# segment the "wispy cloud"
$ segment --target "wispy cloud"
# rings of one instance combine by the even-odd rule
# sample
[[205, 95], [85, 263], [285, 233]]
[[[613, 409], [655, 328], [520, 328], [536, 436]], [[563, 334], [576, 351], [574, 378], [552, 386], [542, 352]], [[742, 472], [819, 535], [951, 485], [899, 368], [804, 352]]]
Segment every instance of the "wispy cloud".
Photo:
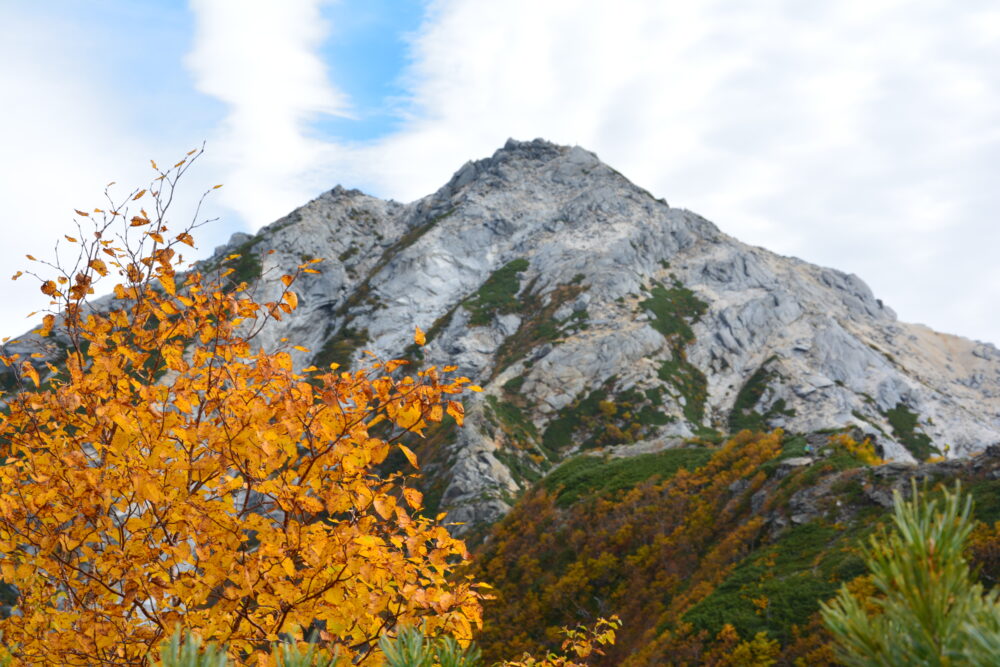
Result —
[[[39, 220], [66, 222], [70, 207], [91, 201], [105, 179], [129, 182], [129, 169], [208, 137], [210, 161], [198, 177], [225, 184], [220, 200], [255, 230], [339, 182], [405, 201], [429, 194], [466, 160], [489, 154], [511, 136], [582, 145], [670, 203], [699, 211], [742, 240], [857, 273], [904, 318], [1000, 343], [1000, 269], [993, 256], [1000, 236], [992, 211], [1000, 210], [1000, 33], [1000, 5], [984, 0], [845, 0], [834, 4], [771, 0], [759, 3], [572, 0], [432, 0], [409, 40], [409, 63], [397, 80], [405, 95], [391, 102], [400, 115], [394, 132], [371, 141], [329, 140], [319, 131], [346, 124], [316, 122], [354, 112], [337, 75], [351, 69], [351, 87], [369, 76], [364, 59], [324, 61], [338, 32], [329, 20], [352, 9], [349, 0], [334, 10], [324, 0], [190, 0], [194, 35], [179, 47], [198, 92], [183, 89], [183, 62], [156, 46], [129, 55], [148, 59], [124, 85], [105, 71], [115, 40], [88, 19], [0, 9], [0, 57], [19, 66], [0, 69], [0, 86], [14, 93], [0, 110], [0, 137], [9, 158], [0, 164], [0, 196], [6, 204], [5, 231], [16, 230], [18, 241], [0, 249], [2, 265], [16, 268], [12, 248], [19, 254], [59, 235]], [[132, 32], [143, 45], [155, 33]], [[134, 5], [111, 2], [123, 14]]]
[[695, 209], [743, 240], [858, 273], [905, 318], [1000, 343], [1000, 316], [995, 308], [1000, 271], [993, 256], [1000, 238], [992, 213], [1000, 208], [1000, 68], [1000, 6], [985, 2], [854, 0], [836, 3], [673, 3], [624, 0], [613, 5], [595, 0], [512, 0], [502, 3], [439, 0], [431, 4], [424, 24], [412, 40], [412, 63], [404, 78], [411, 95], [403, 130], [361, 150], [331, 151], [330, 173], [405, 201], [432, 191], [467, 158], [491, 153], [508, 136], [545, 138], [589, 147], [636, 182], [678, 205]]
[[190, 4], [197, 23], [193, 48], [186, 60], [199, 90], [226, 103], [227, 115], [215, 134], [210, 159], [225, 164], [227, 187], [221, 199], [254, 227], [270, 222], [307, 200], [318, 188], [315, 171], [326, 147], [310, 135], [310, 121], [323, 114], [348, 115], [348, 101], [328, 80], [325, 65], [317, 53], [328, 31], [323, 19], [321, 0], [292, 0], [280, 3], [269, 0], [192, 0]]

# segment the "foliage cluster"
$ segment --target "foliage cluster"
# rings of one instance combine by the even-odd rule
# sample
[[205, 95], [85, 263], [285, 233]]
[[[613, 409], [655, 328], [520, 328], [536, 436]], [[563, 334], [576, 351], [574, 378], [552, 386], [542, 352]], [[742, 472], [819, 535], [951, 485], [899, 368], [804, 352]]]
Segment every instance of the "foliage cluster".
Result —
[[615, 378], [611, 378], [605, 385], [586, 394], [559, 410], [543, 431], [541, 443], [546, 452], [555, 455], [573, 446], [583, 449], [618, 445], [633, 442], [649, 435], [655, 431], [654, 427], [668, 423], [674, 418], [661, 412], [663, 389], [658, 387], [642, 392], [634, 388], [615, 393]]
[[704, 415], [704, 407], [707, 396], [707, 380], [703, 372], [687, 360], [686, 346], [695, 341], [695, 335], [691, 327], [707, 310], [707, 304], [697, 298], [693, 292], [682, 285], [676, 278], [672, 276], [673, 283], [670, 289], [657, 282], [649, 291], [649, 297], [638, 304], [653, 315], [651, 325], [667, 339], [671, 352], [671, 358], [663, 361], [658, 373], [660, 378], [676, 391], [675, 397], [682, 399], [685, 418], [692, 424], [701, 425]]
[[912, 501], [904, 502], [898, 490], [894, 494], [893, 531], [884, 531], [872, 537], [865, 554], [875, 595], [858, 595], [845, 588], [831, 603], [823, 605], [822, 616], [839, 643], [839, 660], [848, 665], [993, 665], [1000, 654], [1000, 599], [996, 590], [985, 595], [981, 584], [973, 582], [964, 552], [967, 540], [974, 527], [971, 517], [971, 497], [963, 500], [958, 488], [944, 493], [942, 498], [923, 499], [914, 482]]
[[888, 420], [894, 435], [903, 446], [919, 461], [923, 461], [940, 452], [932, 443], [931, 438], [918, 430], [918, 415], [911, 410], [906, 404], [900, 402], [893, 408], [884, 413]]
[[[232, 266], [215, 277], [178, 272], [180, 246], [193, 245], [192, 226], [171, 237], [165, 221], [166, 209], [187, 159], [142, 190], [91, 214], [79, 212], [92, 226], [67, 240], [80, 251], [75, 263], [42, 262], [55, 276], [38, 275], [42, 292], [52, 299], [38, 336], [67, 342], [65, 365], [37, 368], [35, 359], [5, 353], [0, 360], [22, 379], [22, 392], [4, 397], [7, 411], [0, 420], [0, 574], [18, 592], [13, 615], [0, 621], [0, 629], [21, 662], [56, 664], [145, 664], [150, 651], [179, 624], [209, 641], [224, 642], [234, 659], [268, 661], [268, 644], [283, 636], [297, 642], [315, 630], [324, 649], [357, 660], [375, 652], [377, 639], [399, 625], [423, 622], [430, 635], [449, 634], [466, 641], [480, 621], [480, 595], [473, 584], [453, 574], [468, 557], [466, 548], [437, 521], [421, 516], [422, 499], [407, 473], [377, 474], [377, 468], [395, 447], [415, 466], [415, 455], [397, 440], [404, 433], [419, 433], [448, 415], [461, 423], [463, 406], [449, 397], [464, 390], [468, 380], [451, 377], [452, 368], [429, 368], [413, 377], [398, 377], [399, 362], [376, 362], [353, 373], [325, 373], [313, 368], [294, 371], [288, 351], [254, 348], [253, 339], [265, 322], [290, 314], [299, 302], [291, 286], [314, 270], [310, 261], [281, 279], [283, 288], [276, 301], [257, 303], [245, 282], [229, 287]], [[87, 300], [103, 278], [119, 276], [110, 305], [95, 310]], [[128, 211], [146, 201], [151, 210]]]
[[519, 309], [519, 303], [516, 296], [520, 289], [520, 279], [519, 274], [527, 269], [530, 264], [523, 257], [510, 262], [493, 273], [472, 297], [465, 301], [464, 305], [471, 313], [470, 326], [484, 326], [489, 324], [497, 314], [503, 314], [515, 312]]
[[[735, 437], [705, 459], [689, 451], [673, 455], [663, 452], [662, 468], [666, 478], [661, 481], [648, 481], [628, 490], [612, 491], [613, 483], [597, 494], [581, 494], [577, 502], [560, 508], [558, 484], [578, 484], [587, 477], [586, 460], [554, 473], [556, 486], [551, 492], [542, 485], [525, 496], [514, 511], [495, 528], [472, 565], [476, 577], [494, 584], [498, 600], [487, 606], [481, 644], [487, 658], [499, 657], [507, 650], [536, 652], [550, 649], [556, 628], [616, 612], [623, 620], [618, 644], [595, 664], [613, 665], [665, 664], [678, 650], [694, 663], [705, 650], [707, 633], [699, 632], [683, 621], [684, 613], [711, 593], [759, 536], [761, 518], [747, 518], [749, 499], [765, 480], [758, 467], [780, 453], [781, 434], [746, 434]], [[619, 470], [623, 481], [638, 471], [622, 461]], [[672, 465], [689, 456], [692, 470]], [[656, 633], [660, 626], [672, 628], [670, 632]]]
[[694, 470], [706, 463], [713, 453], [708, 448], [678, 448], [660, 452], [618, 459], [610, 459], [589, 455], [580, 455], [569, 460], [544, 477], [543, 486], [554, 495], [556, 504], [563, 508], [578, 502], [582, 497], [597, 496], [612, 496], [622, 491], [626, 491], [647, 480], [669, 478], [680, 469]]
[[794, 416], [794, 411], [786, 409], [785, 399], [778, 399], [763, 413], [757, 411], [756, 407], [763, 396], [771, 380], [778, 374], [768, 369], [767, 365], [771, 358], [756, 370], [746, 382], [738, 393], [728, 420], [729, 427], [732, 432], [736, 432], [746, 429], [762, 431], [767, 429], [769, 421], [781, 415]]

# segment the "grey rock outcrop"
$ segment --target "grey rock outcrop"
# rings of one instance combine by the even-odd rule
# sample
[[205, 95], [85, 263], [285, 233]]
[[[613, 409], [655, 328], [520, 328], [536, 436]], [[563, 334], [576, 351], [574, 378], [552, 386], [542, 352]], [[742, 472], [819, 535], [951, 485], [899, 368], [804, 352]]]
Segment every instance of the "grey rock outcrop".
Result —
[[[529, 481], [572, 453], [585, 448], [627, 446], [638, 452], [753, 425], [805, 432], [854, 426], [873, 436], [886, 456], [904, 462], [938, 451], [952, 457], [973, 453], [1000, 439], [1000, 349], [899, 321], [859, 278], [740, 243], [700, 216], [656, 199], [582, 148], [512, 140], [489, 158], [465, 164], [439, 192], [405, 205], [337, 187], [250, 237], [240, 236], [216, 252], [216, 260], [235, 251], [260, 255], [260, 276], [277, 276], [313, 257], [324, 257], [320, 274], [305, 276], [298, 286], [300, 310], [265, 330], [260, 341], [267, 346], [285, 337], [313, 352], [295, 352], [298, 365], [357, 362], [365, 349], [387, 358], [400, 356], [410, 345], [415, 324], [429, 334], [420, 364], [455, 365], [486, 390], [467, 402], [468, 424], [444, 437], [435, 472], [442, 510], [474, 527], [498, 519]], [[274, 281], [261, 280], [258, 296], [274, 298]]]

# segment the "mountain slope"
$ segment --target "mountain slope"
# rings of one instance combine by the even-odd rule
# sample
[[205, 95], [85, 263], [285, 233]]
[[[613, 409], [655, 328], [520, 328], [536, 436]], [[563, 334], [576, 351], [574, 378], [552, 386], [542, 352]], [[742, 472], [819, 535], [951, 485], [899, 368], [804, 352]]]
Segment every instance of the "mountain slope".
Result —
[[696, 436], [717, 440], [717, 432], [776, 427], [803, 433], [855, 424], [871, 435], [888, 458], [909, 460], [947, 451], [950, 456], [972, 453], [1000, 439], [1000, 352], [995, 347], [899, 322], [857, 277], [742, 244], [699, 216], [656, 199], [586, 151], [538, 141], [509, 143], [488, 159], [468, 163], [436, 194], [406, 205], [336, 188], [251, 237], [239, 236], [217, 253], [276, 251], [242, 267], [250, 279], [262, 271], [280, 272], [312, 256], [327, 258], [322, 274], [303, 282], [300, 312], [266, 332], [271, 341], [285, 336], [314, 350], [299, 363], [349, 363], [366, 349], [391, 358], [408, 348], [413, 324], [428, 332], [428, 345], [410, 356], [425, 364], [455, 364], [487, 390], [480, 401], [468, 407], [468, 427], [439, 435], [429, 472], [442, 505], [456, 520], [482, 524], [500, 517], [525, 484], [580, 447], [628, 446], [632, 452], [654, 451]]
[[[699, 216], [656, 199], [587, 151], [538, 141], [508, 143], [489, 158], [465, 164], [439, 192], [405, 205], [337, 187], [252, 236], [237, 235], [204, 266], [232, 265], [241, 280], [280, 275], [313, 256], [325, 258], [321, 272], [299, 283], [300, 310], [263, 332], [264, 345], [285, 337], [312, 352], [295, 354], [298, 365], [352, 364], [368, 349], [383, 357], [408, 356], [415, 364], [456, 365], [486, 390], [468, 406], [466, 428], [436, 428], [421, 446], [425, 488], [431, 508], [448, 510], [451, 518], [477, 527], [497, 520], [530, 483], [579, 450], [611, 447], [617, 456], [653, 452], [695, 439], [718, 441], [723, 433], [779, 427], [801, 434], [856, 425], [872, 436], [884, 455], [898, 460], [970, 454], [1000, 439], [1000, 352], [994, 347], [899, 322], [859, 278], [742, 244]], [[422, 350], [410, 346], [414, 324], [428, 333]], [[263, 280], [257, 287], [265, 301], [277, 287]]]

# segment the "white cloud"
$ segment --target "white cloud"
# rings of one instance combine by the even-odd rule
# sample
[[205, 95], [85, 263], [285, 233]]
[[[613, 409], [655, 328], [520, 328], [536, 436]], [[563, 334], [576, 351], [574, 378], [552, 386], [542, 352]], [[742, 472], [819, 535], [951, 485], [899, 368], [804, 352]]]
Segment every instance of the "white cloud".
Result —
[[[433, 0], [411, 43], [411, 63], [401, 77], [408, 93], [398, 132], [367, 144], [321, 141], [310, 124], [322, 114], [348, 115], [351, 106], [318, 54], [330, 27], [323, 21], [324, 0], [190, 0], [197, 30], [186, 63], [199, 90], [225, 104], [224, 118], [209, 137], [209, 180], [225, 182], [221, 200], [257, 229], [338, 182], [404, 201], [438, 189], [465, 160], [490, 154], [510, 136], [583, 145], [658, 196], [701, 213], [740, 239], [860, 274], [903, 318], [1000, 343], [1000, 269], [993, 255], [1000, 238], [992, 213], [1000, 208], [1000, 68], [1000, 7], [987, 0], [846, 0], [836, 3], [766, 0], [757, 3], [572, 0]], [[39, 220], [67, 222], [70, 207], [89, 203], [109, 177], [128, 183], [129, 169], [177, 150], [149, 129], [128, 133], [127, 91], [117, 90], [87, 57], [90, 46], [77, 26], [53, 20], [20, 25], [6, 16], [0, 27], [0, 57], [19, 66], [0, 69], [0, 86], [18, 93], [0, 109], [0, 138], [9, 157], [0, 167], [0, 196], [8, 204], [4, 230], [18, 239], [0, 250], [3, 267], [15, 268], [10, 249], [34, 249], [59, 235]]]
[[[47, 7], [32, 3], [17, 5], [9, 3], [0, 8], [0, 87], [6, 93], [0, 109], [0, 143], [5, 158], [0, 162], [0, 228], [5, 240], [0, 246], [0, 281], [3, 297], [0, 303], [0, 336], [16, 336], [27, 330], [32, 322], [24, 316], [47, 305], [48, 299], [39, 292], [37, 282], [25, 276], [13, 283], [7, 279], [17, 271], [34, 267], [24, 256], [28, 253], [44, 259], [52, 258], [55, 241], [75, 232], [73, 208], [88, 210], [106, 204], [101, 197], [106, 184], [114, 179], [121, 185], [111, 191], [120, 195], [150, 180], [149, 157], [166, 163], [199, 143], [203, 136], [190, 137], [189, 100], [156, 100], [162, 114], [177, 120], [166, 128], [157, 124], [161, 117], [151, 114], [148, 99], [161, 95], [170, 70], [149, 72], [109, 67], [108, 54], [120, 49], [106, 40], [119, 37], [112, 26], [91, 24], [70, 12], [45, 11]], [[173, 209], [189, 215], [200, 189], [217, 182], [205, 167], [198, 167], [190, 174]], [[233, 230], [221, 223], [200, 234], [205, 252]], [[146, 34], [135, 34], [121, 45], [139, 49], [159, 29], [154, 23]], [[121, 79], [145, 81], [150, 88], [136, 88]], [[210, 216], [216, 214], [211, 202], [205, 212]]]
[[186, 60], [199, 90], [224, 102], [229, 110], [212, 143], [213, 150], [207, 157], [227, 172], [222, 201], [237, 212], [255, 228], [268, 223], [306, 201], [318, 188], [314, 170], [325, 147], [308, 135], [308, 122], [321, 114], [347, 115], [347, 99], [328, 82], [324, 64], [316, 52], [328, 32], [320, 12], [322, 0], [289, 0], [281, 3], [270, 0], [190, 0], [196, 21], [195, 45]]
[[509, 136], [526, 139], [538, 136], [589, 148], [638, 183], [673, 203], [699, 211], [739, 239], [860, 274], [903, 318], [1000, 343], [1000, 310], [994, 308], [1000, 276], [994, 256], [1000, 237], [992, 213], [1000, 208], [1000, 73], [999, 6], [984, 2], [853, 0], [836, 3], [767, 2], [749, 4], [579, 0], [480, 2], [472, 0], [437, 0], [412, 43], [413, 63], [404, 77], [412, 95], [403, 130], [365, 148], [328, 147], [330, 175], [406, 201], [437, 189], [464, 160], [489, 154]]
[[96, 84], [84, 60], [75, 56], [76, 49], [87, 50], [88, 44], [71, 25], [54, 20], [41, 31], [37, 22], [8, 11], [0, 22], [0, 61], [13, 65], [0, 68], [0, 90], [6, 91], [4, 104], [0, 106], [0, 140], [5, 158], [0, 162], [0, 224], [6, 241], [0, 245], [0, 263], [4, 297], [0, 309], [0, 331], [4, 336], [20, 334], [30, 323], [23, 318], [31, 311], [43, 307], [48, 300], [38, 292], [37, 284], [26, 279], [10, 284], [7, 279], [17, 270], [28, 268], [27, 251], [41, 257], [50, 257], [55, 240], [73, 229], [72, 209], [96, 206], [106, 181], [123, 163], [123, 156], [133, 145], [115, 129], [121, 118], [107, 89]]

